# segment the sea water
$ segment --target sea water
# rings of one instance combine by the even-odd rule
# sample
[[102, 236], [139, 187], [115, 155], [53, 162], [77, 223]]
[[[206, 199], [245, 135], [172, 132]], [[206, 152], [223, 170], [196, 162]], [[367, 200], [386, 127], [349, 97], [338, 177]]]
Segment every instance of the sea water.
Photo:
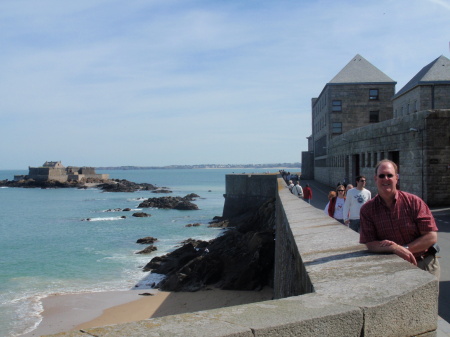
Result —
[[[158, 275], [152, 276], [142, 271], [142, 267], [154, 257], [172, 251], [188, 238], [207, 240], [217, 237], [223, 230], [208, 227], [208, 223], [215, 216], [222, 214], [225, 189], [225, 175], [231, 173], [267, 172], [267, 169], [148, 169], [142, 170], [104, 170], [96, 173], [108, 173], [112, 179], [125, 179], [139, 183], [150, 183], [160, 187], [168, 187], [172, 192], [169, 196], [184, 196], [190, 193], [196, 193], [201, 197], [193, 202], [201, 209], [188, 211], [155, 209], [139, 209], [138, 206], [142, 199], [165, 196], [150, 191], [107, 193], [95, 188], [85, 189], [66, 188], [56, 189], [22, 188], [0, 188], [0, 336], [17, 336], [32, 330], [40, 323], [42, 310], [41, 299], [52, 294], [62, 294], [118, 290], [141, 289], [158, 280]], [[144, 255], [135, 253], [147, 246], [137, 244], [135, 240], [151, 235], [159, 240], [155, 243], [157, 251]], [[0, 180], [13, 178], [14, 174], [26, 174], [26, 171], [0, 171]], [[131, 217], [136, 210], [150, 213], [152, 217], [142, 218]], [[108, 210], [131, 208], [131, 212], [112, 212]], [[185, 227], [199, 222], [201, 226]]]

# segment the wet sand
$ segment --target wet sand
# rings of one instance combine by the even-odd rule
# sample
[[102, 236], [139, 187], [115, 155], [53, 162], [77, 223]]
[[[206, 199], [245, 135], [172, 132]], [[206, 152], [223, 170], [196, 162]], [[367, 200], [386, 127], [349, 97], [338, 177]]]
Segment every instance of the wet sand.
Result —
[[[138, 290], [92, 293], [65, 295], [56, 295], [48, 297], [43, 300], [44, 311], [42, 315], [43, 319], [37, 328], [29, 333], [22, 335], [24, 337], [33, 337], [72, 330], [88, 329], [94, 327], [137, 321], [150, 318], [217, 308], [261, 301], [272, 299], [272, 289], [266, 288], [261, 291], [231, 291], [208, 288], [209, 289], [196, 292], [161, 292], [154, 290]], [[138, 295], [151, 292], [153, 296]]]

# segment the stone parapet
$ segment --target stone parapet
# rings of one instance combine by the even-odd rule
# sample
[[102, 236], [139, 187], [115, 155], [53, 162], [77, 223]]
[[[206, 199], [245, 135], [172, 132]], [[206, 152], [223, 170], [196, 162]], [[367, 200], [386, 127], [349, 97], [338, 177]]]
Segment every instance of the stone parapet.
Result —
[[[273, 192], [277, 199], [276, 210], [276, 243], [274, 292], [275, 300], [145, 320], [137, 322], [89, 329], [86, 333], [78, 331], [57, 334], [52, 336], [80, 336], [92, 335], [105, 337], [122, 336], [274, 336], [365, 336], [436, 336], [438, 312], [438, 282], [436, 278], [394, 255], [371, 254], [358, 241], [358, 234], [347, 228], [289, 192], [280, 178], [273, 176], [271, 184], [276, 187]], [[234, 180], [227, 178], [227, 184]]]

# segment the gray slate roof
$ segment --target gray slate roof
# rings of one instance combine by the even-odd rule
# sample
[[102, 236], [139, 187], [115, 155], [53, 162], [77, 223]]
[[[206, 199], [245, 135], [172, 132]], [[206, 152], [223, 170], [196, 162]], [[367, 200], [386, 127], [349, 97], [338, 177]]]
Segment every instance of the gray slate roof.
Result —
[[359, 83], [397, 83], [377, 68], [364, 58], [358, 54], [328, 83], [330, 84]]
[[394, 99], [395, 98], [403, 94], [420, 85], [434, 83], [450, 83], [450, 60], [442, 55], [423, 68], [398, 92], [394, 95]]

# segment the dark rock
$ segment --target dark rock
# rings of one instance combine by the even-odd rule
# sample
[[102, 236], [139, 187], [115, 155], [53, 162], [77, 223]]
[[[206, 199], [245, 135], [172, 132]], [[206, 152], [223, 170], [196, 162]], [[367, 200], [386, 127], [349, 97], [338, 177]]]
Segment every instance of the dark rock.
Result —
[[149, 246], [142, 250], [138, 252], [135, 253], [137, 254], [148, 254], [152, 252], [157, 250], [157, 247], [156, 247], [152, 245]]
[[145, 183], [136, 183], [123, 179], [122, 180], [116, 179], [112, 179], [105, 183], [100, 184], [96, 187], [106, 192], [124, 192], [147, 191], [152, 191], [157, 189], [157, 187], [151, 184]]
[[114, 208], [116, 209], [109, 209], [105, 211], [107, 212], [119, 212], [123, 210], [119, 208]]
[[221, 236], [208, 242], [191, 239], [186, 240], [183, 246], [168, 254], [153, 259], [145, 266], [144, 270], [166, 275], [166, 278], [157, 285], [163, 291], [196, 291], [204, 288], [208, 285], [214, 285], [222, 289], [247, 290], [256, 290], [268, 285], [272, 287], [274, 259], [274, 229], [275, 203], [274, 199], [266, 202], [255, 212], [249, 212], [228, 220], [220, 219], [220, 221], [228, 221], [230, 228]]
[[156, 240], [157, 242], [157, 238], [149, 236], [147, 237], [141, 238], [136, 241], [136, 243], [141, 244], [153, 244]]
[[184, 226], [186, 227], [196, 227], [202, 225], [199, 223], [195, 223], [193, 224], [188, 224]]
[[127, 208], [123, 209], [123, 211], [127, 211], [127, 212], [132, 210], [130, 209], [132, 208]]
[[194, 193], [191, 193], [187, 195], [183, 198], [190, 201], [194, 201], [196, 198], [200, 198], [200, 196]]
[[172, 193], [172, 191], [167, 189], [158, 189], [151, 192], [154, 193], [165, 193], [169, 194], [167, 193]]
[[149, 217], [152, 215], [144, 212], [136, 212], [135, 214], [134, 212], [132, 216], [135, 217]]
[[189, 210], [198, 210], [198, 206], [192, 203], [188, 199], [181, 197], [176, 197], [166, 196], [168, 197], [150, 198], [140, 203], [138, 207], [141, 208], [153, 208], [168, 209]]
[[62, 188], [68, 188], [81, 187], [85, 184], [81, 182], [72, 181], [62, 182], [53, 180], [39, 181], [31, 179], [22, 179], [24, 180], [14, 181], [4, 180], [0, 181], [0, 186], [9, 187], [35, 188], [47, 189]]
[[164, 274], [166, 275], [180, 269], [183, 266], [191, 260], [200, 255], [193, 245], [189, 243], [177, 249], [169, 254], [160, 257], [156, 257], [151, 260], [143, 269], [145, 271], [151, 271], [160, 274]]

